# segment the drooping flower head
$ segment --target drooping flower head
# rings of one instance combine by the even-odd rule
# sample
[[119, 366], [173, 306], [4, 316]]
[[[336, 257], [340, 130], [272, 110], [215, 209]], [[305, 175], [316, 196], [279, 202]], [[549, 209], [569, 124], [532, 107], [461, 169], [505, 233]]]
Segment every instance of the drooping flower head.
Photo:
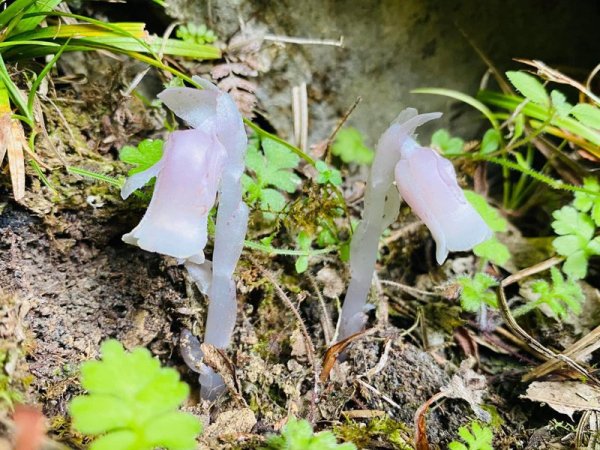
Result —
[[243, 160], [247, 140], [241, 116], [234, 103], [228, 95], [218, 90], [214, 85], [199, 78], [195, 80], [203, 85], [203, 90], [188, 88], [169, 88], [159, 94], [159, 98], [177, 115], [194, 128], [187, 130], [176, 131], [170, 134], [166, 142], [162, 159], [147, 170], [131, 176], [126, 182], [121, 191], [123, 198], [127, 198], [131, 193], [145, 184], [153, 177], [157, 178], [151, 202], [143, 218], [137, 227], [123, 237], [124, 241], [146, 250], [172, 256], [180, 260], [201, 263], [205, 262], [203, 250], [207, 242], [207, 220], [209, 212], [214, 205], [227, 159]]
[[449, 251], [468, 251], [478, 244], [491, 238], [492, 232], [481, 217], [467, 200], [457, 181], [455, 170], [451, 162], [441, 156], [431, 148], [422, 147], [409, 137], [400, 148], [401, 158], [395, 168], [396, 185], [401, 196], [429, 229], [436, 244], [436, 261], [441, 265], [448, 256]]
[[[248, 221], [248, 209], [242, 199], [241, 177], [243, 173], [247, 139], [242, 117], [231, 97], [203, 79], [194, 76], [194, 81], [203, 86], [202, 90], [190, 88], [168, 88], [158, 96], [170, 110], [190, 125], [193, 129], [172, 132], [166, 143], [162, 159], [148, 170], [134, 175], [128, 179], [122, 190], [124, 199], [155, 175], [157, 179], [150, 204], [140, 224], [122, 239], [147, 250], [175, 257], [186, 267], [190, 276], [209, 298], [209, 306], [205, 329], [204, 342], [219, 348], [226, 348], [230, 342], [236, 319], [236, 290], [233, 275], [243, 247]], [[198, 370], [200, 375], [202, 398], [213, 399], [225, 389], [223, 378], [203, 363]], [[209, 212], [215, 204], [217, 194], [219, 203], [215, 227], [213, 262], [206, 261], [203, 250], [207, 242], [207, 221]]]
[[450, 251], [468, 250], [491, 236], [491, 231], [467, 201], [458, 185], [453, 165], [431, 149], [419, 146], [413, 136], [417, 128], [429, 121], [440, 117], [441, 113], [418, 114], [415, 109], [409, 108], [401, 113], [380, 138], [367, 183], [362, 218], [353, 234], [350, 251], [350, 265], [351, 279], [342, 308], [339, 341], [361, 331], [366, 321], [367, 300], [377, 259], [378, 244], [381, 234], [398, 216], [401, 196], [429, 228], [436, 242], [436, 259], [441, 265]]

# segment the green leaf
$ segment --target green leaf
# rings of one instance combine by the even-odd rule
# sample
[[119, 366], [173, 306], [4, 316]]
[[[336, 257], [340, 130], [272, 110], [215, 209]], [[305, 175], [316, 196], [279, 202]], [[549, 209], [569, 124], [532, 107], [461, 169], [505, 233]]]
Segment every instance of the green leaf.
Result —
[[496, 294], [489, 289], [498, 285], [498, 282], [492, 277], [484, 273], [477, 273], [474, 277], [460, 276], [456, 280], [461, 289], [460, 299], [462, 308], [466, 311], [475, 312], [479, 311], [484, 304], [497, 309], [497, 301]]
[[254, 177], [245, 174], [242, 179], [246, 199], [251, 205], [258, 201], [263, 211], [263, 215], [266, 220], [273, 220], [276, 213], [281, 212], [287, 203], [284, 196], [279, 190], [292, 193], [296, 190], [301, 181], [300, 177], [293, 172], [301, 159], [285, 146], [269, 138], [263, 138], [262, 143], [262, 152], [259, 147], [259, 140], [255, 138], [250, 138], [245, 161], [248, 169], [254, 172]]
[[[296, 240], [297, 242], [297, 248], [300, 250], [310, 250], [312, 245], [313, 238], [309, 233], [303, 230], [298, 235]], [[301, 273], [305, 272], [308, 268], [309, 260], [309, 256], [300, 256], [296, 261], [295, 266], [296, 272]]]
[[492, 207], [483, 196], [469, 190], [463, 190], [466, 198], [480, 215], [493, 232], [505, 232], [508, 226], [508, 222], [500, 214], [497, 209]]
[[475, 255], [488, 260], [497, 265], [502, 266], [510, 259], [511, 255], [509, 249], [505, 245], [501, 243], [494, 237], [475, 246], [473, 249]]
[[[583, 192], [576, 192], [573, 206], [580, 211], [585, 212], [592, 210], [592, 217], [596, 225], [600, 226], [600, 195], [595, 195]], [[600, 184], [597, 178], [589, 177], [584, 178], [583, 188], [592, 192], [600, 194]]]
[[149, 443], [154, 447], [163, 447], [173, 449], [195, 449], [197, 446], [195, 437], [202, 431], [202, 426], [199, 420], [192, 415], [178, 411], [174, 411], [163, 415], [149, 422], [145, 427], [144, 440]]
[[448, 446], [449, 450], [468, 450], [468, 448], [463, 444], [459, 442], [452, 442], [448, 444]]
[[489, 427], [485, 426], [482, 427], [478, 422], [471, 422], [471, 429], [465, 426], [459, 428], [458, 433], [459, 435], [466, 444], [465, 445], [457, 441], [450, 443], [448, 447], [451, 450], [493, 450], [492, 443], [493, 439], [493, 435], [492, 431]]
[[551, 97], [552, 105], [560, 117], [567, 117], [572, 110], [573, 106], [567, 102], [565, 95], [561, 92], [554, 89], [551, 93]]
[[591, 128], [600, 129], [600, 109], [590, 104], [581, 103], [574, 106], [570, 112], [578, 121], [587, 126]]
[[557, 234], [562, 235], [572, 234], [583, 238], [587, 241], [591, 240], [595, 227], [593, 222], [589, 216], [583, 213], [579, 212], [574, 208], [570, 206], [566, 206], [558, 210], [553, 212], [552, 216], [556, 219], [552, 223], [553, 228]]
[[318, 160], [315, 165], [316, 170], [317, 169], [318, 173], [317, 180], [316, 178], [317, 183], [322, 184], [330, 183], [335, 186], [341, 186], [342, 182], [341, 174], [339, 170], [329, 167], [324, 161]]
[[298, 165], [300, 158], [286, 147], [270, 139], [265, 139], [261, 142], [266, 159], [266, 166], [263, 166], [262, 175], [261, 177], [267, 185], [271, 185], [276, 187], [289, 193], [293, 193], [297, 188], [301, 181], [299, 177], [288, 169], [295, 169]]
[[89, 446], [89, 450], [139, 450], [143, 448], [138, 443], [138, 438], [134, 432], [127, 430], [117, 431], [103, 436], [97, 439]]
[[191, 449], [195, 447], [195, 439], [200, 430], [199, 422], [194, 416], [176, 411], [189, 395], [189, 387], [179, 380], [179, 375], [174, 369], [161, 367], [159, 362], [144, 348], [137, 348], [130, 352], [126, 352], [118, 341], [110, 340], [101, 345], [102, 360], [84, 362], [81, 367], [81, 384], [88, 391], [87, 395], [77, 397], [72, 400], [69, 407], [73, 420], [73, 427], [81, 433], [94, 435], [102, 433], [108, 433], [92, 443], [91, 448], [98, 450], [151, 450], [158, 446], [171, 450]]
[[261, 209], [267, 213], [276, 213], [280, 212], [284, 209], [286, 204], [286, 200], [284, 196], [278, 191], [274, 189], [268, 188], [264, 188], [260, 193], [260, 201]]
[[435, 131], [431, 138], [431, 147], [432, 147], [440, 151], [443, 155], [448, 156], [453, 156], [463, 154], [464, 142], [461, 138], [457, 137], [451, 137], [448, 131], [444, 129]]
[[[572, 278], [577, 279], [584, 278], [587, 272], [588, 260], [590, 256], [599, 253], [596, 241], [593, 237], [595, 232], [595, 223], [589, 215], [570, 206], [566, 206], [558, 210], [553, 212], [554, 221], [552, 222], [552, 226], [556, 233], [560, 235], [552, 243], [557, 252], [561, 255], [567, 257], [563, 267], [563, 271]], [[586, 197], [580, 197], [578, 202], [576, 198], [576, 203], [581, 208], [589, 207]]]
[[132, 419], [134, 413], [125, 400], [111, 395], [98, 394], [93, 396], [81, 396], [74, 398], [70, 405], [70, 412], [74, 419], [73, 426], [81, 433], [94, 435], [124, 427], [128, 425]]
[[549, 106], [549, 98], [545, 88], [541, 82], [535, 77], [527, 73], [523, 72], [510, 71], [505, 73], [511, 83], [523, 96], [533, 102], [542, 106]]
[[315, 434], [310, 425], [306, 420], [298, 420], [293, 417], [291, 417], [283, 428], [280, 436], [272, 436], [267, 440], [266, 446], [260, 450], [356, 450], [356, 446], [351, 443], [338, 444], [334, 435], [329, 431], [325, 431]]
[[374, 157], [374, 152], [364, 144], [364, 140], [362, 134], [356, 128], [348, 127], [339, 131], [331, 148], [332, 154], [340, 157], [344, 163], [350, 163], [363, 164], [367, 165], [371, 163]]
[[586, 248], [587, 249], [589, 254], [594, 255], [600, 255], [600, 236], [597, 236], [589, 242]]
[[[555, 316], [560, 320], [565, 320], [570, 310], [575, 314], [579, 314], [582, 309], [582, 305], [585, 299], [583, 292], [577, 281], [570, 279], [565, 280], [561, 273], [556, 267], [551, 267], [551, 273], [552, 285], [544, 280], [536, 280], [530, 284], [532, 292], [539, 297], [533, 302], [520, 307], [521, 311], [526, 312], [543, 304], [547, 305]], [[521, 315], [518, 307], [515, 311], [515, 316]]]
[[[14, 35], [32, 30], [45, 19], [45, 15], [36, 15], [25, 19], [21, 19], [17, 25], [13, 30], [11, 34]], [[27, 14], [52, 11], [62, 0], [37, 0], [24, 12]]]
[[[552, 245], [560, 255], [568, 256], [574, 253], [582, 248], [582, 244], [581, 240], [578, 236], [572, 235], [565, 235], [557, 238], [553, 240]], [[585, 247], [586, 243], [584, 240], [583, 244]]]
[[588, 261], [588, 257], [583, 250], [578, 250], [568, 256], [564, 264], [563, 265], [562, 270], [571, 278], [575, 280], [584, 278], [587, 273]]
[[501, 142], [501, 138], [500, 134], [497, 130], [493, 129], [487, 130], [482, 139], [481, 144], [480, 152], [483, 154], [487, 154], [495, 152], [499, 147]]
[[140, 142], [137, 147], [130, 146], [126, 146], [122, 148], [119, 154], [119, 158], [126, 163], [137, 166], [129, 170], [128, 175], [130, 176], [148, 169], [159, 161], [162, 158], [164, 142], [159, 139], [153, 140], [147, 139]]

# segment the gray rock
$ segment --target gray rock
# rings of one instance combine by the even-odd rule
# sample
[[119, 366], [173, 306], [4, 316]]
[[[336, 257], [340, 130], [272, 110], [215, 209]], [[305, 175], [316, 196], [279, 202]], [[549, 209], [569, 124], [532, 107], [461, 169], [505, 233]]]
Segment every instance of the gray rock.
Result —
[[446, 113], [444, 119], [430, 126], [429, 131], [452, 124], [453, 132], [470, 138], [480, 125], [478, 114], [467, 107], [453, 107], [454, 101], [442, 97], [411, 94], [410, 90], [419, 87], [444, 87], [474, 94], [486, 69], [485, 65], [461, 33], [460, 28], [502, 69], [519, 66], [510, 59], [514, 57], [536, 58], [564, 69], [569, 67], [592, 68], [598, 61], [600, 2], [495, 0], [438, 1], [430, 0], [337, 1], [331, 0], [279, 1], [249, 0], [170, 0], [169, 14], [181, 20], [208, 23], [221, 37], [226, 38], [238, 31], [241, 23], [265, 26], [270, 34], [335, 39], [344, 36], [344, 48], [314, 45], [279, 45], [266, 41], [262, 47], [271, 57], [270, 71], [259, 78], [257, 95], [268, 119], [283, 137], [292, 137], [291, 110], [291, 87], [303, 81], [309, 85], [310, 143], [328, 135], [337, 121], [359, 95], [364, 98], [349, 121], [367, 134], [370, 145], [404, 107], [413, 106], [424, 112], [438, 110]]

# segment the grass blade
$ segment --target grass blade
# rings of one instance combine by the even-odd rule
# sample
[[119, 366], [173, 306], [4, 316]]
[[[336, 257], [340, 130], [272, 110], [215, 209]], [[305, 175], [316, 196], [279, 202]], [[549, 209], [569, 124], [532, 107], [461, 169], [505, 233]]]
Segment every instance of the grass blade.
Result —
[[[598, 146], [600, 145], [600, 133], [589, 128], [572, 118], [566, 117], [555, 117], [551, 119], [551, 124], [583, 138]], [[521, 97], [507, 95], [491, 91], [482, 91], [478, 94], [478, 98], [482, 101], [490, 105], [513, 111], [526, 100]], [[550, 112], [545, 108], [539, 105], [529, 102], [522, 107], [522, 113], [531, 118], [543, 121], [547, 121], [550, 116]]]
[[481, 112], [490, 122], [494, 129], [500, 133], [500, 128], [498, 122], [490, 109], [480, 101], [475, 98], [461, 92], [449, 89], [439, 88], [421, 88], [410, 91], [412, 93], [438, 95], [452, 98], [463, 102], [471, 106]]
[[4, 28], [8, 23], [32, 5], [36, 0], [16, 0], [8, 6], [5, 10], [0, 13], [0, 28]]
[[21, 113], [25, 116], [27, 120], [27, 124], [33, 127], [34, 122], [33, 115], [30, 114], [26, 104], [22, 95], [20, 91], [17, 87], [12, 81], [6, 67], [3, 59], [0, 54], [0, 81], [4, 86], [8, 92], [9, 96], [13, 103], [17, 106]]
[[[25, 14], [31, 13], [50, 12], [64, 0], [37, 0], [25, 10]], [[16, 27], [15, 26], [14, 32], [18, 33], [28, 31], [33, 29], [39, 25], [46, 17], [42, 15], [37, 17], [32, 17], [20, 20]]]
[[29, 113], [32, 117], [34, 116], [33, 109], [36, 94], [40, 84], [62, 54], [70, 41], [67, 41], [47, 64], [39, 74], [35, 80], [32, 84], [30, 91], [28, 95], [28, 101], [27, 106]]

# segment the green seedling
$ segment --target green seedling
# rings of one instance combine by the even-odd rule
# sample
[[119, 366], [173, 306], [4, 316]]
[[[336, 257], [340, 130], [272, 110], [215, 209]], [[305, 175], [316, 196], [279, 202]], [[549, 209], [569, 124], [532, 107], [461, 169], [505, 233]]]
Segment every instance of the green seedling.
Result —
[[588, 214], [579, 211], [575, 208], [571, 206], [565, 206], [560, 209], [553, 212], [554, 221], [552, 223], [552, 228], [560, 236], [553, 240], [552, 244], [558, 254], [566, 257], [566, 261], [563, 265], [562, 270], [570, 277], [574, 279], [580, 279], [585, 277], [587, 273], [589, 258], [594, 255], [600, 255], [600, 236], [594, 237], [596, 228], [593, 220]]
[[577, 282], [571, 279], [565, 279], [561, 273], [556, 267], [551, 267], [551, 284], [544, 280], [539, 280], [533, 281], [530, 285], [531, 290], [536, 298], [532, 301], [515, 309], [514, 316], [517, 317], [526, 313], [543, 305], [547, 305], [556, 318], [563, 321], [568, 315], [570, 311], [577, 315], [581, 312], [583, 303], [585, 298], [581, 288]]
[[315, 162], [315, 167], [318, 173], [316, 180], [318, 184], [330, 184], [336, 186], [340, 186], [342, 183], [342, 179], [340, 171], [334, 168], [328, 166], [324, 161], [319, 160]]
[[134, 167], [128, 171], [128, 176], [130, 176], [146, 170], [158, 162], [162, 158], [164, 142], [160, 139], [153, 140], [151, 139], [145, 139], [139, 143], [137, 147], [131, 146], [124, 146], [119, 153], [119, 159], [125, 163], [133, 165]]
[[374, 157], [374, 151], [366, 146], [362, 134], [356, 128], [348, 127], [339, 131], [331, 148], [332, 154], [339, 157], [345, 163], [350, 163], [363, 164], [367, 165], [371, 163]]
[[196, 436], [201, 432], [201, 425], [198, 419], [192, 415], [177, 410], [189, 395], [189, 387], [179, 379], [179, 375], [174, 369], [161, 367], [159, 361], [153, 357], [146, 348], [137, 348], [130, 352], [126, 352], [117, 340], [109, 340], [101, 345], [102, 360], [84, 362], [81, 367], [81, 385], [88, 393], [72, 400], [69, 407], [75, 429], [80, 433], [99, 437], [91, 443], [89, 450], [151, 450], [159, 447], [171, 450], [191, 450], [196, 448]]
[[464, 146], [465, 144], [464, 140], [458, 137], [452, 137], [448, 131], [444, 129], [440, 129], [433, 134], [431, 138], [431, 147], [441, 152], [445, 156], [451, 157], [459, 155], [463, 153]]
[[293, 417], [291, 417], [283, 428], [280, 436], [273, 436], [268, 439], [266, 445], [260, 450], [356, 450], [356, 446], [351, 443], [338, 444], [336, 438], [333, 433], [329, 431], [325, 431], [315, 434], [309, 422], [305, 420], [298, 420]]
[[255, 138], [250, 140], [246, 156], [246, 165], [253, 175], [244, 174], [242, 180], [245, 191], [246, 202], [251, 206], [259, 205], [267, 220], [273, 220], [276, 214], [284, 210], [286, 203], [286, 199], [282, 191], [289, 193], [295, 192], [302, 180], [294, 171], [301, 159], [286, 147], [273, 140], [267, 138], [259, 140]]
[[462, 307], [465, 311], [474, 312], [478, 312], [484, 307], [488, 307], [497, 308], [497, 298], [495, 293], [490, 288], [498, 286], [498, 282], [492, 277], [484, 273], [479, 272], [472, 277], [462, 276], [455, 279], [461, 288], [460, 301]]
[[[600, 227], [600, 195], [593, 195], [589, 193], [581, 192], [575, 192], [575, 199], [573, 205], [577, 210], [590, 214], [596, 226]], [[600, 194], [600, 184], [597, 178], [588, 177], [584, 179], [584, 183], [583, 187], [587, 190], [595, 193]]]

